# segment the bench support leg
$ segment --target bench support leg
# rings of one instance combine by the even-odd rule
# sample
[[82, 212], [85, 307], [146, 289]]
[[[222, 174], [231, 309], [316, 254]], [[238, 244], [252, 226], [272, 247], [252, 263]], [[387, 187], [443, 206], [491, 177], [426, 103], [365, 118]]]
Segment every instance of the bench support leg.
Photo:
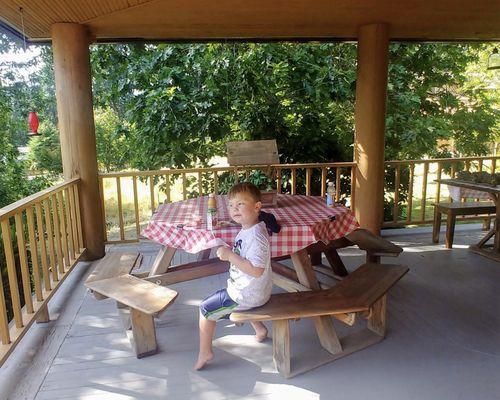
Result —
[[445, 246], [447, 249], [451, 249], [453, 244], [455, 225], [456, 217], [455, 215], [451, 213], [447, 215], [447, 222], [446, 233]]
[[434, 218], [432, 235], [432, 239], [433, 243], [438, 243], [439, 241], [439, 237], [441, 225], [441, 218], [442, 214], [438, 210], [437, 206], [435, 206], [434, 211]]
[[273, 359], [278, 372], [287, 378], [290, 376], [291, 369], [290, 360], [291, 356], [290, 351], [290, 341], [289, 320], [277, 320], [272, 322], [273, 350]]
[[384, 337], [386, 332], [386, 317], [387, 295], [382, 296], [377, 302], [375, 302], [371, 308], [371, 314], [368, 319], [367, 324], [368, 329], [372, 331], [382, 337]]
[[119, 313], [121, 317], [122, 321], [125, 331], [128, 331], [132, 329], [131, 316], [130, 308], [122, 303], [121, 303], [117, 301], [116, 304]]
[[140, 358], [154, 354], [157, 352], [157, 346], [154, 320], [152, 316], [132, 308], [130, 309], [133, 337], [133, 346], [135, 350], [137, 358]]

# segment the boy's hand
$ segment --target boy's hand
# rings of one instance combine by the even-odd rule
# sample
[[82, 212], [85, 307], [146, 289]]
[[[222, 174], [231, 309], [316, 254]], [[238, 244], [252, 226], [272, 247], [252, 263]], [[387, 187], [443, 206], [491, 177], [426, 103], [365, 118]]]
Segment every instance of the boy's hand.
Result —
[[222, 246], [218, 248], [216, 254], [222, 261], [228, 261], [229, 259], [229, 257], [232, 252], [230, 248], [225, 246]]

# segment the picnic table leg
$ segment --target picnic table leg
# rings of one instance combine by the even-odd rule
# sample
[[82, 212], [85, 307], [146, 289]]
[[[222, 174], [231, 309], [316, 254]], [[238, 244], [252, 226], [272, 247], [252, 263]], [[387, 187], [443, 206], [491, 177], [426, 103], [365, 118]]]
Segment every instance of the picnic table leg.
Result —
[[500, 214], [499, 216], [500, 208], [500, 195], [496, 194], [494, 195], [495, 199], [496, 211], [496, 215], [493, 228], [495, 232], [494, 245], [494, 249], [496, 253], [500, 253]]
[[343, 277], [348, 275], [348, 272], [337, 251], [335, 248], [330, 248], [325, 250], [325, 255], [334, 273], [338, 276]]
[[433, 243], [437, 243], [439, 242], [439, 238], [441, 225], [441, 220], [442, 216], [437, 205], [435, 205], [434, 212], [434, 219], [433, 226], [432, 239]]
[[453, 213], [449, 213], [447, 216], [447, 222], [445, 240], [445, 248], [450, 249], [452, 248], [454, 237], [455, 224], [456, 220], [456, 215]]
[[157, 256], [150, 271], [150, 276], [161, 274], [165, 273], [170, 265], [171, 262], [175, 254], [176, 250], [175, 248], [164, 246], [163, 245], [160, 251], [159, 251]]
[[200, 251], [197, 255], [197, 261], [208, 260], [210, 257], [212, 248], [211, 250], [211, 248]]
[[[291, 258], [300, 283], [305, 286], [313, 290], [320, 290], [320, 286], [308, 255], [307, 250], [303, 249], [297, 252], [292, 254]], [[333, 354], [343, 351], [334, 327], [332, 320], [329, 316], [325, 316], [321, 317], [314, 317], [313, 319], [318, 336], [322, 347]]]
[[312, 265], [314, 266], [321, 265], [322, 263], [322, 253], [320, 252], [314, 252], [310, 254], [311, 262]]

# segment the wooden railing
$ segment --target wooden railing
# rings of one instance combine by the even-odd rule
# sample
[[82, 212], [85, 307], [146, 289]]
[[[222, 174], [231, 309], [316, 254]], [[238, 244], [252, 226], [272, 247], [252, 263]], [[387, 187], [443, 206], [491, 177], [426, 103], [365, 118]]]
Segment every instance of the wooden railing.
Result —
[[[105, 236], [107, 243], [124, 243], [137, 241], [143, 226], [160, 203], [180, 200], [214, 192], [219, 193], [221, 189], [227, 189], [227, 175], [230, 174], [236, 178], [231, 183], [243, 180], [254, 170], [259, 169], [265, 171], [269, 166], [254, 166], [250, 167], [229, 167], [140, 171], [100, 174], [99, 179], [104, 215]], [[464, 170], [495, 172], [498, 156], [468, 157], [444, 159], [389, 161], [385, 163], [385, 206], [383, 227], [399, 227], [432, 223], [434, 202], [450, 200], [447, 188], [434, 181], [440, 178], [453, 178], [457, 172]], [[351, 162], [337, 163], [279, 164], [271, 166], [276, 170], [277, 191], [284, 193], [325, 196], [327, 180], [335, 181], [337, 201], [345, 198], [352, 209], [355, 205], [355, 163]], [[473, 215], [462, 219], [474, 219]]]
[[30, 196], [0, 209], [0, 217], [1, 233], [6, 264], [6, 274], [0, 274], [0, 338], [0, 365], [1, 365], [34, 321], [46, 323], [49, 319], [47, 303], [72, 269], [85, 250], [83, 243], [78, 192], [79, 178], [74, 178]]
[[[432, 223], [433, 219], [433, 204], [437, 202], [451, 201], [447, 186], [436, 182], [435, 179], [455, 178], [457, 171], [484, 171], [495, 174], [497, 161], [500, 157], [494, 156], [487, 157], [472, 157], [420, 160], [390, 161], [385, 163], [386, 171], [385, 194], [386, 204], [383, 227], [396, 227], [408, 225], [420, 225]], [[469, 217], [461, 219], [475, 219], [475, 217]]]
[[334, 163], [280, 164], [268, 166], [252, 166], [162, 170], [150, 171], [138, 171], [100, 174], [99, 179], [101, 197], [104, 213], [105, 236], [107, 243], [133, 242], [139, 239], [142, 225], [147, 222], [159, 203], [175, 201], [206, 194], [226, 192], [229, 187], [236, 182], [246, 179], [253, 170], [267, 171], [271, 167], [276, 175], [276, 188], [279, 193], [283, 193], [325, 196], [327, 181], [334, 181], [336, 185], [336, 201], [345, 199], [352, 208], [355, 202], [355, 163], [351, 162]]

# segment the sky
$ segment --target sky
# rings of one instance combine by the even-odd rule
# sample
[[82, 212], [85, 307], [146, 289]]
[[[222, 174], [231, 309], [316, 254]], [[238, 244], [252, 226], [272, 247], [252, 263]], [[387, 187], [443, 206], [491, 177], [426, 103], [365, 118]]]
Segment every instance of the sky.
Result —
[[[40, 55], [40, 47], [32, 45], [27, 47], [26, 52], [23, 50], [15, 52], [9, 52], [0, 54], [0, 79], [7, 71], [11, 63], [23, 63], [35, 59]], [[30, 74], [39, 69], [39, 66], [34, 65], [27, 68], [19, 69], [18, 72], [22, 75], [24, 79], [28, 78]]]

